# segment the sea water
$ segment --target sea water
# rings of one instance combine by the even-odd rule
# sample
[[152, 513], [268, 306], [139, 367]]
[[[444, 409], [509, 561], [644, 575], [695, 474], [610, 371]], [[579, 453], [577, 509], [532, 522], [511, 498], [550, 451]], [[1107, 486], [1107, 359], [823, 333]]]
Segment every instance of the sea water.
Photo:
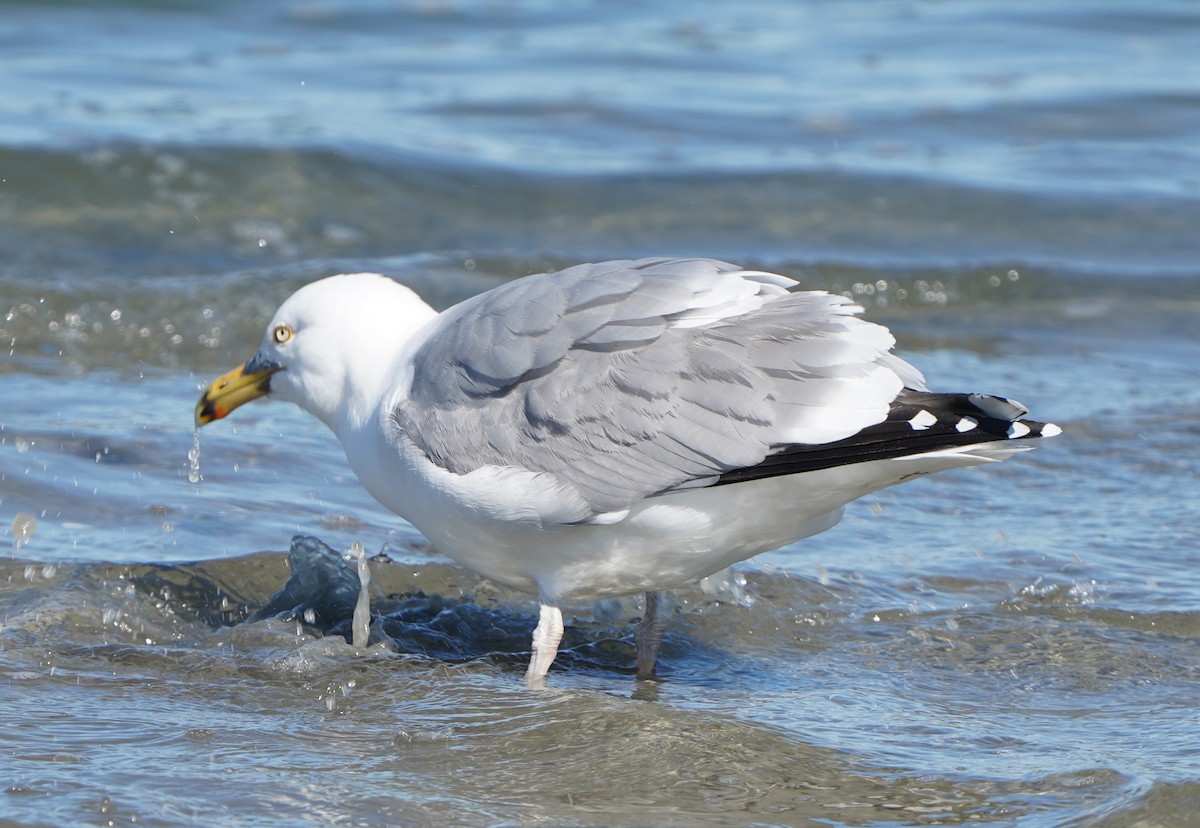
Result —
[[[0, 818], [19, 824], [545, 823], [574, 825], [819, 824], [1188, 824], [1199, 807], [1200, 559], [1197, 411], [1200, 407], [1200, 111], [1194, 57], [1200, 13], [1191, 3], [726, 3], [267, 3], [248, 4], [5, 3], [0, 19], [7, 89], [0, 104], [0, 521], [14, 545], [0, 568], [0, 731]], [[196, 388], [250, 356], [277, 305], [301, 284], [338, 271], [380, 270], [443, 307], [517, 276], [584, 261], [647, 255], [710, 255], [773, 270], [857, 299], [938, 389], [1004, 393], [1065, 428], [1063, 436], [1006, 463], [905, 484], [854, 503], [835, 530], [740, 565], [731, 577], [676, 593], [657, 685], [634, 682], [629, 635], [641, 605], [568, 607], [563, 653], [541, 694], [521, 680], [537, 605], [454, 566], [362, 491], [329, 432], [295, 408], [260, 401], [205, 429], [204, 486], [192, 485]], [[372, 604], [399, 607], [394, 649], [362, 651], [299, 620], [245, 620], [287, 580], [286, 551], [297, 533], [371, 555]]]

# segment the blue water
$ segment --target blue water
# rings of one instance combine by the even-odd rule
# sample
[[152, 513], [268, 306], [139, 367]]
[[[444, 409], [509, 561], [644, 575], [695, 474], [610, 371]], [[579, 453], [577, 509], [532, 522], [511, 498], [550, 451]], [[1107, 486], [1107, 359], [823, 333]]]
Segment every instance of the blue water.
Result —
[[[904, 825], [1192, 825], [1199, 814], [1200, 440], [1200, 8], [1189, 2], [615, 2], [265, 2], [256, 3], [0, 2], [0, 524], [6, 544], [37, 528], [0, 563], [0, 819], [4, 824], [221, 824]], [[628, 634], [640, 606], [570, 608], [566, 651], [542, 695], [520, 680], [535, 605], [453, 566], [359, 488], [331, 435], [296, 409], [258, 403], [203, 431], [200, 485], [187, 483], [194, 399], [205, 382], [250, 355], [275, 307], [301, 284], [337, 271], [379, 270], [412, 286], [440, 308], [515, 277], [582, 261], [643, 255], [711, 255], [777, 271], [856, 298], [936, 387], [1008, 394], [1067, 431], [1037, 451], [1002, 464], [913, 482], [853, 504], [840, 527], [678, 594], [656, 687], [633, 682]], [[420, 616], [408, 649], [361, 651], [291, 622], [233, 624], [283, 585], [287, 545], [296, 532], [388, 555], [372, 563], [376, 603], [404, 594]]]

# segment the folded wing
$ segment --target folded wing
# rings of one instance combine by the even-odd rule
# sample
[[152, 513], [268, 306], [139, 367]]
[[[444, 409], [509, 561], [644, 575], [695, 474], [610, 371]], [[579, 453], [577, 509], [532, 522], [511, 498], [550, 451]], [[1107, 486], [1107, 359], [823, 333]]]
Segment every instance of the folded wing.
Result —
[[894, 341], [887, 329], [855, 317], [861, 309], [845, 298], [821, 292], [787, 292], [795, 281], [711, 260], [646, 259], [586, 265], [521, 279], [473, 298], [445, 312], [416, 355], [411, 390], [393, 411], [394, 421], [435, 464], [461, 475], [486, 466], [511, 467], [547, 476], [576, 493], [589, 508], [580, 521], [620, 511], [649, 496], [690, 487], [712, 485], [731, 472], [756, 466], [785, 446], [836, 443], [883, 421], [904, 384], [922, 389], [920, 373], [889, 353]]

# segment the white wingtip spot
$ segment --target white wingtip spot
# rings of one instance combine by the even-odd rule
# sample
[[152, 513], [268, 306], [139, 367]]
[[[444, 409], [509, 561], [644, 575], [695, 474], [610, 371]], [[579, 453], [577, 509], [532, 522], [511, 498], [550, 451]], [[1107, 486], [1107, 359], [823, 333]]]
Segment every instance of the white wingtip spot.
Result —
[[1031, 430], [1029, 426], [1020, 421], [1016, 421], [1011, 424], [1007, 434], [1008, 437], [1014, 439], [1023, 437], [1029, 434]]
[[978, 421], [968, 416], [963, 416], [956, 425], [956, 430], [959, 432], [966, 432], [975, 429], [978, 425]]
[[928, 429], [937, 422], [936, 416], [927, 410], [921, 410], [908, 421], [911, 428], [915, 431]]
[[1060, 435], [1062, 432], [1062, 428], [1053, 423], [1047, 423], [1042, 426], [1041, 433], [1041, 437], [1052, 437]]

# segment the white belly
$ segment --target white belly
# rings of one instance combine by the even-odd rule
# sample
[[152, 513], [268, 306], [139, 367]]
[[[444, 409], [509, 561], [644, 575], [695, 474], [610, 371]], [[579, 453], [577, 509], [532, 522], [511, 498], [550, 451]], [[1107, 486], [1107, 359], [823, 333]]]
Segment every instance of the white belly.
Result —
[[902, 458], [853, 464], [807, 473], [685, 491], [653, 497], [634, 505], [623, 519], [610, 524], [565, 524], [554, 520], [571, 505], [552, 477], [513, 469], [490, 469], [457, 476], [439, 468], [414, 451], [345, 445], [356, 474], [376, 499], [414, 524], [444, 555], [500, 584], [537, 595], [545, 603], [618, 596], [684, 585], [745, 559], [828, 529], [837, 523], [842, 506], [874, 490], [940, 470], [998, 460], [1019, 449], [992, 443]]

